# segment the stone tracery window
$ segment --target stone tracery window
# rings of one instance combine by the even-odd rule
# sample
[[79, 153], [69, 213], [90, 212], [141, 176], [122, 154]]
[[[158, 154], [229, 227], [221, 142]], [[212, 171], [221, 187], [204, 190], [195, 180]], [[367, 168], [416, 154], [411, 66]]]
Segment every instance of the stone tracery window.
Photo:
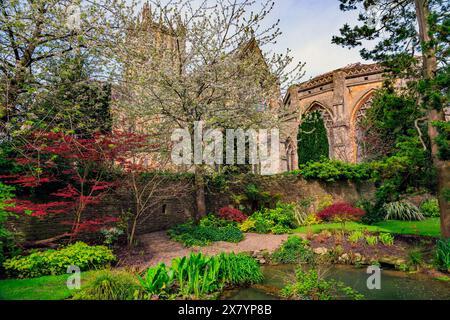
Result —
[[373, 95], [371, 95], [370, 98], [365, 101], [358, 110], [355, 116], [355, 128], [356, 150], [357, 163], [364, 161], [368, 155], [368, 148], [369, 148], [367, 139], [367, 135], [369, 130], [367, 120], [367, 110], [372, 106], [373, 100]]
[[369, 109], [373, 106], [374, 97], [373, 93], [358, 109], [354, 117], [354, 132], [356, 152], [356, 162], [359, 163], [373, 160], [382, 155], [389, 149], [391, 142], [381, 138], [381, 136], [378, 131], [370, 122], [367, 117]]
[[333, 120], [331, 114], [320, 105], [316, 104], [307, 112], [306, 116], [316, 111], [320, 113], [324, 122], [324, 124], [328, 133], [330, 133], [330, 131], [333, 125]]

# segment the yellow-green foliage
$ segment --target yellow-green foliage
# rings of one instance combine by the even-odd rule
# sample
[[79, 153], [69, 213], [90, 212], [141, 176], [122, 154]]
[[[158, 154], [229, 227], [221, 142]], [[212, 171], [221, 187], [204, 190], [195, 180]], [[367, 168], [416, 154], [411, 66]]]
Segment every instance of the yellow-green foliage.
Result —
[[376, 246], [378, 243], [378, 237], [376, 236], [366, 236], [365, 239], [368, 245], [371, 246]]
[[8, 275], [21, 278], [29, 278], [47, 275], [57, 275], [66, 273], [69, 266], [78, 266], [82, 271], [94, 269], [100, 269], [105, 267], [116, 259], [114, 255], [110, 249], [104, 246], [90, 246], [82, 242], [78, 242], [74, 244], [58, 250], [49, 250], [32, 253], [26, 256], [17, 256], [5, 261], [3, 265]]
[[333, 196], [328, 194], [318, 199], [318, 205], [317, 212], [319, 212], [328, 207], [332, 205], [333, 205], [334, 201]]
[[317, 216], [315, 213], [312, 213], [308, 215], [304, 223], [305, 226], [308, 226], [320, 224], [322, 222]]
[[256, 222], [253, 220], [247, 219], [247, 220], [240, 224], [239, 227], [242, 232], [248, 232], [250, 230], [254, 229], [256, 225]]
[[358, 230], [353, 232], [349, 235], [348, 240], [352, 243], [357, 243], [362, 239], [364, 238], [364, 233], [361, 231]]
[[383, 233], [379, 235], [379, 238], [380, 242], [387, 246], [392, 246], [394, 243], [394, 236], [389, 233]]

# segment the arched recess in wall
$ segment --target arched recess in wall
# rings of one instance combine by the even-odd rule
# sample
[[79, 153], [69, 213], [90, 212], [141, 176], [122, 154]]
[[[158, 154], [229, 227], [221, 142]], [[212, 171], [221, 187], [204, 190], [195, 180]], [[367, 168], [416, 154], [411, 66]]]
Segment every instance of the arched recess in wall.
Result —
[[365, 93], [355, 105], [353, 109], [350, 121], [352, 140], [353, 148], [352, 146], [353, 154], [353, 162], [358, 163], [371, 160], [376, 154], [381, 143], [380, 138], [376, 131], [367, 119], [367, 112], [372, 106], [376, 90], [377, 89], [371, 89]]
[[333, 123], [333, 118], [332, 114], [328, 108], [318, 102], [314, 102], [303, 114], [300, 123], [298, 137], [297, 136], [298, 163], [303, 164], [312, 161], [317, 161], [324, 157], [328, 158], [332, 157], [330, 133]]
[[294, 140], [290, 137], [288, 137], [285, 142], [286, 148], [285, 147], [286, 153], [287, 171], [290, 171], [298, 169], [298, 165], [295, 158], [295, 154], [297, 149]]

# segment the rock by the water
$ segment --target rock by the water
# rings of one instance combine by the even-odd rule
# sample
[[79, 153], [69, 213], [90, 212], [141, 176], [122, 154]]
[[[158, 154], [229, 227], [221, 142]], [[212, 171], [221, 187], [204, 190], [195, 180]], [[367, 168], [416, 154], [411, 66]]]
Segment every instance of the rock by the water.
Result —
[[318, 247], [320, 248], [316, 248], [312, 251], [316, 254], [320, 255], [324, 255], [328, 253], [328, 249], [323, 247]]

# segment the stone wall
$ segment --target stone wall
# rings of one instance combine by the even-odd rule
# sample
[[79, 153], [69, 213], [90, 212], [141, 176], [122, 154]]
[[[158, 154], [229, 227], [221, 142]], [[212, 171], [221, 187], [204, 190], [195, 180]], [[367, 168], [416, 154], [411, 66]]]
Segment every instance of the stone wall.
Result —
[[207, 198], [207, 204], [209, 209], [215, 212], [222, 207], [226, 206], [232, 202], [231, 198], [234, 193], [236, 195], [243, 194], [245, 186], [251, 183], [258, 185], [260, 190], [275, 195], [281, 196], [281, 201], [290, 203], [306, 199], [313, 199], [313, 206], [317, 206], [318, 202], [330, 194], [336, 202], [342, 201], [352, 203], [354, 203], [362, 198], [372, 198], [376, 189], [372, 183], [358, 183], [347, 182], [325, 183], [317, 181], [309, 181], [293, 176], [276, 175], [278, 176], [252, 176], [241, 182], [230, 182], [231, 187], [225, 192], [208, 193]]
[[[218, 212], [219, 209], [232, 203], [232, 195], [243, 194], [246, 185], [250, 183], [258, 185], [261, 191], [267, 191], [274, 195], [280, 195], [283, 202], [294, 202], [302, 199], [313, 198], [316, 203], [328, 195], [332, 196], [335, 201], [344, 201], [353, 203], [362, 198], [372, 197], [374, 191], [373, 184], [357, 184], [348, 182], [330, 183], [323, 183], [315, 181], [308, 181], [292, 176], [248, 176], [228, 183], [228, 187], [223, 190], [211, 190], [215, 188], [208, 188], [206, 196], [208, 212]], [[195, 203], [194, 193], [190, 190], [182, 196], [169, 197], [145, 216], [149, 217], [138, 227], [138, 235], [167, 229], [173, 226], [190, 220], [193, 215]], [[46, 239], [62, 234], [70, 229], [62, 222], [70, 220], [72, 216], [63, 214], [44, 218], [27, 217], [15, 225], [24, 233], [26, 240], [31, 241]], [[130, 196], [125, 193], [106, 198], [101, 204], [89, 207], [83, 216], [86, 220], [100, 215], [113, 216], [118, 216], [122, 213], [133, 208]]]

